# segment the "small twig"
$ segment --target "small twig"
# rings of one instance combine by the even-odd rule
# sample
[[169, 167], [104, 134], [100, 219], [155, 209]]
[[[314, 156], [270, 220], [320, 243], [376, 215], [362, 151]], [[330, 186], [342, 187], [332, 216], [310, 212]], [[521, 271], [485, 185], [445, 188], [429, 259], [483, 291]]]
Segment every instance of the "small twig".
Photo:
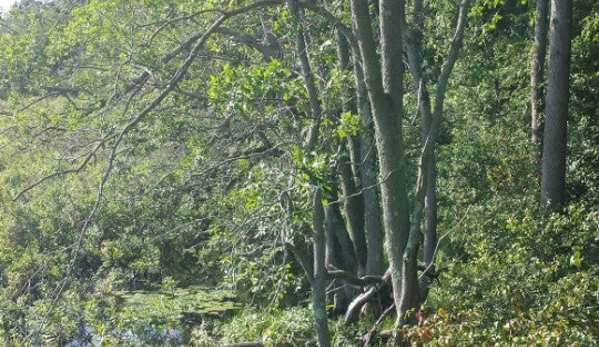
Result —
[[393, 303], [384, 311], [374, 324], [372, 328], [369, 331], [364, 337], [365, 342], [364, 345], [366, 347], [370, 346], [372, 339], [379, 327], [389, 315], [393, 312], [395, 308], [395, 304]]
[[[442, 240], [448, 236], [448, 235], [459, 227], [465, 219], [472, 205], [470, 205], [462, 217], [457, 223], [457, 224], [440, 237], [439, 238], [435, 247], [432, 258], [434, 259], [438, 251], [438, 249]], [[425, 268], [424, 268], [420, 276], [419, 275], [419, 280], [423, 278], [422, 277], [426, 275], [429, 270], [434, 266], [434, 262], [432, 262]]]

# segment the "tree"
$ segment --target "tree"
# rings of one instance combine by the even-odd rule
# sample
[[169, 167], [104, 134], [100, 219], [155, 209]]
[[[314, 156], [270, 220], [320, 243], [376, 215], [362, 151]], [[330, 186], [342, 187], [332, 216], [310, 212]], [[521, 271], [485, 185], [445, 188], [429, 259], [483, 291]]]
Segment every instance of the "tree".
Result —
[[[537, 158], [539, 135], [539, 113], [541, 106], [542, 88], [543, 81], [547, 42], [547, 28], [549, 0], [537, 0], [536, 3], [534, 37], [534, 49], [530, 72], [530, 86], [531, 90], [530, 97], [531, 121], [531, 143], [533, 147], [533, 157]], [[535, 165], [538, 164], [538, 158], [533, 160]]]
[[[408, 59], [408, 66], [412, 76], [414, 93], [417, 97], [417, 108], [421, 116], [421, 152], [418, 164], [418, 175], [414, 206], [411, 218], [412, 224], [411, 236], [420, 234], [420, 220], [424, 213], [424, 223], [423, 262], [426, 269], [420, 279], [420, 295], [419, 299], [422, 303], [426, 298], [431, 280], [430, 275], [435, 273], [434, 266], [434, 259], [437, 248], [437, 207], [436, 178], [437, 170], [435, 149], [438, 136], [438, 131], [443, 113], [447, 87], [451, 73], [456, 63], [463, 40], [467, 14], [470, 4], [468, 0], [460, 2], [455, 21], [455, 31], [446, 57], [439, 68], [440, 74], [434, 84], [434, 105], [431, 107], [431, 99], [428, 90], [428, 79], [423, 66], [423, 33], [425, 14], [423, 1], [417, 0], [414, 4], [412, 19], [408, 24], [409, 31], [404, 34], [406, 38], [405, 43]], [[417, 239], [412, 242], [418, 243]]]
[[548, 80], [546, 103], [546, 116], [543, 137], [542, 171], [541, 186], [541, 208], [546, 212], [558, 211], [565, 204], [566, 182], [567, 126], [568, 113], [571, 42], [572, 2], [568, 0], [559, 1], [555, 0], [551, 2]]

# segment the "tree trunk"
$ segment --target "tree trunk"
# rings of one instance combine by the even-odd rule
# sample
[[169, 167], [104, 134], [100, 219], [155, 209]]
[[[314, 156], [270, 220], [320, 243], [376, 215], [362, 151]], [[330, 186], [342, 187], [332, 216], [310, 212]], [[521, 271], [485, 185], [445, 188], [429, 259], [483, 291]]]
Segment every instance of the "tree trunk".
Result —
[[359, 57], [355, 57], [354, 75], [357, 87], [357, 106], [358, 112], [363, 123], [363, 127], [360, 137], [360, 158], [359, 175], [362, 186], [362, 192], [364, 208], [364, 227], [367, 240], [367, 248], [366, 271], [366, 275], [382, 275], [384, 271], [383, 257], [384, 249], [383, 245], [384, 239], [382, 220], [377, 187], [377, 178], [376, 151], [371, 113], [362, 69]]
[[[363, 274], [366, 265], [367, 253], [366, 239], [364, 231], [364, 211], [362, 198], [357, 189], [351, 167], [349, 155], [340, 155], [340, 161], [337, 168], [340, 178], [343, 196], [343, 202], [349, 233], [353, 242], [354, 250], [358, 264], [357, 271], [358, 274]], [[341, 151], [346, 150], [343, 147]]]
[[[326, 257], [326, 265], [341, 269], [353, 274], [356, 274], [356, 259], [353, 244], [346, 230], [337, 200], [337, 194], [333, 190], [331, 198], [332, 202], [328, 204], [325, 209], [325, 213], [324, 226], [326, 234], [326, 246], [327, 250]], [[344, 312], [354, 296], [354, 288], [345, 281], [339, 280], [335, 280], [334, 286], [336, 290], [333, 293], [334, 312]]]
[[[345, 226], [338, 202], [332, 202], [327, 205], [325, 211], [325, 227], [328, 231], [330, 229], [335, 238], [334, 243], [336, 247], [336, 256], [341, 262], [339, 268], [340, 268], [355, 274], [357, 266], [353, 243], [345, 227]], [[335, 191], [332, 196], [336, 199], [337, 195]]]
[[382, 275], [384, 272], [384, 235], [382, 223], [381, 208], [379, 201], [378, 191], [376, 187], [377, 177], [376, 159], [374, 142], [371, 134], [368, 138], [361, 138], [362, 158], [362, 165], [360, 171], [360, 175], [363, 186], [365, 225], [365, 229], [367, 240], [367, 250], [366, 275]]
[[317, 188], [314, 197], [313, 221], [314, 237], [314, 278], [312, 284], [312, 303], [318, 338], [319, 347], [330, 347], [330, 336], [328, 326], [326, 307], [326, 270], [325, 266], [326, 242], [324, 226], [324, 209], [320, 192], [320, 188]]
[[406, 182], [406, 167], [404, 151], [402, 124], [403, 102], [403, 79], [404, 67], [402, 59], [403, 49], [402, 25], [405, 15], [405, 1], [389, 0], [379, 0], [379, 20], [381, 43], [381, 71], [383, 87], [385, 94], [389, 99], [390, 110], [383, 109], [373, 112], [380, 166], [380, 176], [382, 181], [381, 192], [385, 229], [387, 240], [387, 253], [390, 264], [394, 298], [397, 314], [396, 328], [403, 326], [405, 317], [418, 306], [417, 262], [407, 258], [405, 252], [410, 236], [410, 229]]
[[546, 213], [557, 211], [565, 204], [565, 183], [567, 136], [567, 126], [569, 95], [569, 81], [571, 46], [570, 30], [572, 18], [572, 5], [571, 0], [552, 0], [551, 6], [548, 81], [546, 103], [546, 118], [544, 127], [542, 165], [541, 190], [541, 208]]
[[412, 303], [404, 304], [403, 300], [410, 297], [403, 295], [402, 259], [408, 238], [409, 228], [405, 160], [401, 121], [403, 105], [403, 70], [401, 26], [397, 24], [403, 21], [405, 3], [401, 1], [379, 0], [379, 23], [381, 42], [381, 62], [376, 54], [377, 48], [372, 30], [368, 4], [365, 0], [351, 0], [352, 17], [357, 33], [365, 81], [373, 117], [379, 164], [379, 173], [383, 222], [386, 238], [386, 247], [398, 317], [403, 317], [407, 311], [403, 310]]
[[[319, 187], [315, 190], [313, 206], [313, 218], [314, 240], [313, 250], [314, 258], [313, 280], [311, 284], [312, 290], [312, 301], [313, 311], [317, 332], [319, 347], [330, 347], [330, 336], [328, 326], [326, 304], [326, 277], [327, 239], [325, 231], [325, 212]], [[302, 19], [303, 11], [297, 7], [297, 3], [289, 1], [290, 10], [294, 17], [297, 32], [296, 41], [296, 50], [299, 60], [302, 74], [308, 95], [310, 106], [311, 122], [306, 141], [306, 147], [310, 149], [314, 147], [318, 137], [322, 108], [308, 55], [306, 49], [306, 42]]]
[[[423, 162], [423, 169], [425, 189], [424, 196], [424, 227], [423, 260], [426, 267], [430, 267], [434, 271], [433, 265], [436, 248], [437, 238], [437, 207], [436, 184], [436, 157], [434, 145], [436, 144], [436, 127], [434, 135], [431, 131], [433, 126], [433, 120], [439, 121], [443, 114], [433, 114], [430, 98], [427, 87], [428, 82], [424, 77], [422, 59], [422, 30], [425, 16], [424, 11], [423, 0], [414, 0], [413, 24], [404, 32], [406, 49], [408, 53], [408, 66], [413, 78], [413, 86], [417, 97], [418, 103], [417, 107], [421, 115], [421, 127], [422, 131], [421, 142], [422, 147], [424, 148], [427, 140], [433, 141], [433, 149], [427, 156]], [[437, 112], [442, 113], [442, 108], [439, 108]]]
[[301, 73], [306, 89], [310, 106], [311, 123], [308, 132], [306, 140], [306, 147], [310, 148], [314, 147], [318, 137], [321, 117], [322, 113], [322, 107], [309, 58], [307, 54], [306, 41], [302, 20], [303, 14], [303, 10], [296, 6], [293, 1], [289, 1], [290, 9], [294, 16], [295, 26], [297, 31], [296, 36], [296, 51], [300, 63]]
[[[339, 160], [337, 165], [337, 169], [340, 179], [343, 196], [343, 203], [345, 214], [347, 221], [347, 228], [351, 236], [354, 246], [358, 266], [357, 270], [358, 274], [363, 274], [366, 266], [367, 254], [367, 249], [364, 222], [364, 202], [363, 197], [359, 190], [360, 187], [356, 180], [356, 168], [355, 170], [356, 157], [359, 161], [359, 142], [352, 136], [348, 136], [344, 144], [339, 149]], [[349, 45], [346, 38], [336, 29], [335, 36], [337, 43], [337, 54], [339, 61], [341, 71], [350, 69], [350, 64]], [[343, 111], [354, 114], [357, 112], [355, 103], [352, 97], [355, 93], [354, 89], [345, 87], [344, 94], [349, 101], [343, 104]]]
[[437, 245], [437, 205], [436, 182], [436, 154], [433, 152], [426, 168], [426, 182], [427, 182], [425, 198], [424, 227], [423, 260], [426, 267], [432, 267], [434, 262]]
[[541, 87], [543, 80], [544, 67], [546, 55], [547, 37], [547, 20], [548, 16], [549, 0], [536, 0], [535, 32], [534, 35], [534, 50], [530, 73], [530, 86], [531, 92], [530, 96], [531, 118], [531, 129], [532, 161], [533, 165], [537, 170], [540, 162], [539, 157], [539, 113], [541, 112], [542, 94], [542, 89]]

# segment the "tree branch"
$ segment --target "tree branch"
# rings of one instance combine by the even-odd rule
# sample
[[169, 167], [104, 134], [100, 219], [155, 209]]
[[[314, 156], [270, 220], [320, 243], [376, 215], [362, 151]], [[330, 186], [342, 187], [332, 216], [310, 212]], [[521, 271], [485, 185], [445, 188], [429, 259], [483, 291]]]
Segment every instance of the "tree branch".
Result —
[[85, 157], [81, 164], [76, 168], [58, 171], [51, 174], [43, 177], [23, 189], [16, 194], [12, 199], [12, 201], [16, 201], [24, 194], [46, 181], [58, 176], [62, 176], [74, 173], [78, 173], [84, 169], [85, 167], [94, 156], [101, 147], [108, 141], [116, 136], [115, 134], [110, 134], [99, 141], [96, 145]]
[[361, 287], [365, 287], [369, 285], [376, 284], [383, 282], [384, 280], [382, 276], [369, 275], [365, 276], [357, 276], [350, 272], [340, 269], [338, 269], [328, 264], [327, 269], [327, 279], [337, 279], [344, 280], [349, 283]]
[[436, 88], [434, 113], [436, 117], [441, 115], [445, 96], [445, 92], [449, 77], [457, 60], [459, 51], [463, 41], [464, 31], [467, 20], [467, 14], [470, 3], [470, 0], [461, 0], [459, 7], [458, 19], [456, 24], [456, 28], [454, 33], [449, 52], [442, 67], [441, 73], [437, 82]]

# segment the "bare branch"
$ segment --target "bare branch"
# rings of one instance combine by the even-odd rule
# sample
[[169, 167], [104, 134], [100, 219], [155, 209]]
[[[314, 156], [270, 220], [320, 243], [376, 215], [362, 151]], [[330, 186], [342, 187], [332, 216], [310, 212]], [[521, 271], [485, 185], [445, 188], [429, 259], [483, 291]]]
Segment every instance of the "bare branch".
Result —
[[357, 276], [350, 272], [340, 269], [335, 268], [328, 264], [327, 269], [327, 279], [337, 279], [344, 280], [349, 283], [361, 287], [365, 287], [369, 285], [383, 282], [383, 278], [380, 276], [375, 276], [371, 275], [367, 276]]
[[[459, 227], [466, 218], [470, 209], [471, 206], [469, 206], [462, 217], [457, 223], [454, 227], [449, 230], [444, 234], [440, 237], [438, 238], [433, 254], [433, 260], [435, 256], [442, 241], [451, 233]], [[418, 279], [422, 279], [427, 273], [430, 273], [430, 271], [434, 265], [433, 261], [429, 265], [422, 269], [422, 272]], [[438, 276], [438, 273], [442, 270], [440, 270], [436, 272]]]
[[76, 168], [58, 171], [43, 177], [23, 189], [12, 198], [12, 201], [18, 200], [21, 196], [44, 182], [56, 177], [74, 173], [78, 173], [85, 168], [85, 167], [98, 151], [104, 144], [115, 136], [114, 134], [110, 134], [99, 141], [96, 145], [85, 157], [81, 164]]

